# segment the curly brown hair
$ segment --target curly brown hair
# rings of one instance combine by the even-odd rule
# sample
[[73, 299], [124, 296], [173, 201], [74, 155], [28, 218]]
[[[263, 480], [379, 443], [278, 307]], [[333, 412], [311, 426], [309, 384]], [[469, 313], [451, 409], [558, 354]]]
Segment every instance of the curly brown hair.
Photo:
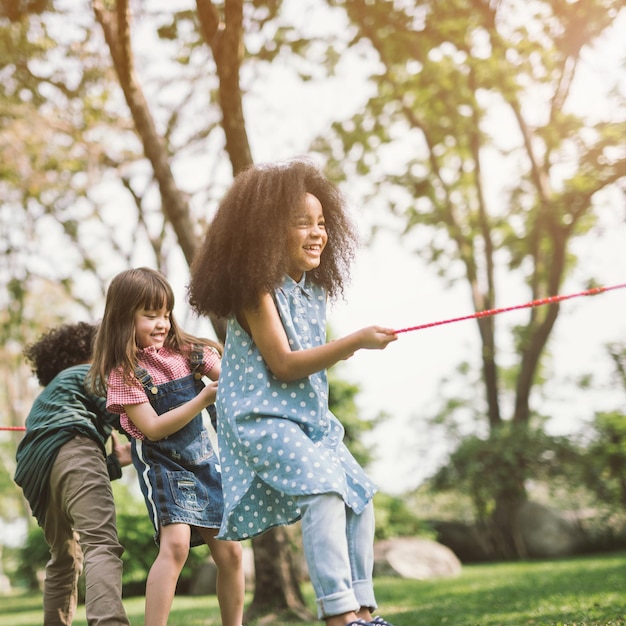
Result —
[[358, 240], [356, 229], [348, 214], [345, 200], [338, 187], [324, 176], [312, 162], [303, 157], [284, 162], [253, 166], [239, 173], [222, 201], [208, 229], [203, 243], [193, 259], [188, 294], [189, 303], [196, 313], [206, 315], [212, 313], [220, 317], [236, 314], [244, 308], [255, 306], [261, 294], [271, 292], [283, 281], [288, 261], [286, 241], [291, 216], [302, 206], [306, 193], [314, 195], [322, 205], [328, 238], [319, 266], [307, 274], [333, 298], [343, 293]]
[[49, 330], [40, 337], [38, 341], [26, 346], [23, 353], [29, 363], [33, 372], [42, 386], [46, 386], [63, 370], [76, 365], [90, 362], [92, 355], [93, 343], [97, 329], [97, 325], [85, 322], [79, 322], [74, 324], [64, 324]]
[[114, 277], [107, 291], [104, 314], [95, 340], [92, 365], [87, 380], [90, 389], [99, 395], [106, 395], [108, 377], [113, 369], [121, 367], [125, 377], [131, 377], [137, 364], [137, 347], [135, 338], [134, 315], [140, 309], [158, 309], [163, 306], [170, 312], [170, 329], [164, 345], [181, 352], [189, 352], [193, 344], [210, 345], [222, 353], [222, 345], [207, 338], [198, 338], [184, 331], [178, 324], [173, 313], [175, 298], [172, 288], [165, 276], [159, 271], [144, 266], [123, 271]]

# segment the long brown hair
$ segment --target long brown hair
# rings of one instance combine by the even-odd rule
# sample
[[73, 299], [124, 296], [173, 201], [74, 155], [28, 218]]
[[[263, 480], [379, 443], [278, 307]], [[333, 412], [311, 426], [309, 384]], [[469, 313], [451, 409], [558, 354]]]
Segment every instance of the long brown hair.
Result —
[[164, 306], [170, 313], [170, 329], [164, 345], [180, 352], [188, 352], [194, 343], [213, 346], [222, 354], [222, 347], [215, 342], [205, 338], [198, 338], [185, 332], [177, 323], [173, 314], [175, 300], [173, 290], [163, 274], [147, 267], [140, 267], [124, 271], [115, 276], [110, 285], [107, 292], [104, 314], [95, 339], [92, 366], [88, 378], [89, 384], [93, 391], [101, 395], [106, 395], [108, 377], [113, 369], [121, 367], [124, 377], [132, 377], [137, 363], [137, 346], [135, 337], [134, 316], [139, 309], [159, 309]]

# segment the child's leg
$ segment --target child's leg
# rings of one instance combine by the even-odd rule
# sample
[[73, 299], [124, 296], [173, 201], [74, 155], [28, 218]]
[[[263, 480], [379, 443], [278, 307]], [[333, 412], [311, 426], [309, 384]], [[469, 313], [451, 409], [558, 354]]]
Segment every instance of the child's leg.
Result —
[[225, 541], [216, 539], [217, 529], [206, 529], [198, 528], [203, 538], [209, 547], [217, 568], [217, 594], [222, 620], [222, 626], [241, 626], [243, 619], [245, 584], [241, 543], [233, 541]]
[[346, 507], [342, 499], [334, 494], [323, 494], [297, 497], [298, 505], [302, 513], [302, 533], [304, 550], [310, 577], [316, 596], [318, 617], [326, 620], [328, 625], [345, 624], [357, 618], [355, 612], [359, 610], [360, 606], [352, 586], [352, 577], [346, 530]]
[[51, 626], [71, 624], [73, 620], [78, 600], [77, 585], [78, 579], [82, 569], [83, 558], [77, 535], [73, 532], [69, 523], [63, 519], [58, 518], [61, 511], [50, 505], [47, 512], [43, 530], [46, 541], [50, 548], [50, 559], [46, 564], [43, 596], [44, 626]]
[[367, 621], [372, 619], [371, 611], [377, 606], [375, 598], [372, 578], [373, 574], [374, 554], [373, 548], [374, 544], [375, 523], [373, 502], [370, 502], [361, 514], [356, 514], [350, 508], [346, 508], [346, 532], [352, 577], [352, 585], [357, 599], [361, 607], [357, 614]]
[[93, 625], [112, 624], [120, 625], [129, 623], [122, 602], [122, 557], [123, 549], [118, 539], [114, 499], [104, 457], [100, 452], [99, 446], [89, 438], [80, 436], [74, 439], [76, 453], [79, 454], [80, 462], [75, 464], [74, 473], [80, 474], [80, 480], [76, 482], [74, 490], [66, 493], [68, 513], [71, 517], [74, 529], [78, 534], [84, 557], [85, 594], [85, 609], [88, 622]]
[[50, 560], [46, 563], [43, 600], [44, 617], [43, 624], [48, 626], [72, 623], [76, 608], [78, 596], [77, 591], [77, 581], [82, 571], [83, 557], [77, 535], [73, 530], [71, 521], [65, 511], [66, 489], [76, 475], [71, 469], [76, 466], [71, 453], [73, 447], [66, 443], [59, 451], [51, 472], [49, 483], [50, 497], [43, 525], [43, 533], [50, 550]]
[[128, 624], [121, 597], [122, 564], [121, 557], [123, 549], [118, 540], [115, 522], [115, 508], [105, 462], [98, 445], [88, 437], [77, 436], [59, 450], [50, 478], [50, 501], [44, 524], [44, 534], [51, 548], [51, 559], [47, 567], [44, 600], [45, 624], [70, 624], [75, 610], [77, 594], [76, 582], [84, 561], [86, 588], [86, 611], [89, 624]]
[[177, 583], [181, 571], [188, 557], [191, 528], [186, 524], [176, 523], [161, 527], [159, 552], [151, 568], [147, 578], [145, 604], [145, 626], [166, 626], [174, 597]]

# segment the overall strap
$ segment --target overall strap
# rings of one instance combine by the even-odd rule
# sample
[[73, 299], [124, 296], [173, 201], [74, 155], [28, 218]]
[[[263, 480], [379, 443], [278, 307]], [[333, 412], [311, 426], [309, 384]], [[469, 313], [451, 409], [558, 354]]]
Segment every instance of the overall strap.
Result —
[[[193, 344], [193, 347], [189, 357], [189, 362], [194, 379], [200, 381], [203, 375], [201, 371], [199, 371], [204, 361], [204, 350], [202, 345], [198, 344]], [[215, 405], [213, 403], [207, 407], [207, 412], [210, 418], [211, 423], [214, 429], [217, 431], [217, 415]], [[212, 351], [216, 349], [211, 347]]]
[[202, 345], [194, 343], [191, 351], [189, 355], [189, 362], [192, 374], [195, 380], [200, 380], [202, 377], [202, 373], [200, 369], [203, 364], [204, 360], [204, 351]]
[[140, 366], [137, 366], [134, 373], [136, 377], [142, 385], [145, 391], [147, 397], [150, 402], [154, 408], [154, 401], [158, 392], [158, 388], [154, 384], [151, 376], [146, 369]]

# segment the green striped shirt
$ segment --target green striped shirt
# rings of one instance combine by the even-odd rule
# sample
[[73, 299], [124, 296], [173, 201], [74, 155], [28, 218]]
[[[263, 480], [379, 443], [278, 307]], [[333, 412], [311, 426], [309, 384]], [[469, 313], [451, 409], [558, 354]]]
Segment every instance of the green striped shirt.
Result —
[[17, 464], [14, 480], [21, 487], [35, 517], [40, 525], [43, 523], [49, 500], [49, 481], [51, 470], [60, 447], [77, 435], [84, 435], [94, 440], [100, 445], [103, 455], [106, 455], [105, 444], [113, 428], [119, 429], [119, 416], [106, 411], [106, 399], [89, 393], [85, 387], [85, 377], [89, 369], [89, 364], [82, 364], [63, 370], [49, 383], [35, 400], [26, 421], [26, 432], [18, 447], [16, 455]]

